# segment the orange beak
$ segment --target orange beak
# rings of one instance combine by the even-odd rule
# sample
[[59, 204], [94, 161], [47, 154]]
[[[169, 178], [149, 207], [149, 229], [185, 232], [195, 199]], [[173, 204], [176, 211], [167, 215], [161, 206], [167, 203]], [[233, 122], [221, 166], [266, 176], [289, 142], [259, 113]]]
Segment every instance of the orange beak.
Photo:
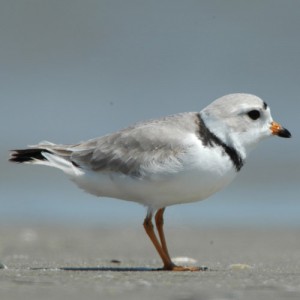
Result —
[[280, 137], [289, 138], [291, 137], [291, 133], [286, 129], [279, 124], [279, 123], [273, 121], [270, 128], [273, 135], [276, 135]]

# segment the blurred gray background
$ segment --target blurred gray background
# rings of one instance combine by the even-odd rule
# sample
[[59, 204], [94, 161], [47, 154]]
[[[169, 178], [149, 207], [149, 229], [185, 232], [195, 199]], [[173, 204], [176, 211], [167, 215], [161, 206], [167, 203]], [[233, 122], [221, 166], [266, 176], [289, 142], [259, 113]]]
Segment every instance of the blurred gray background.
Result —
[[1, 139], [0, 150], [0, 205], [0, 224], [56, 223], [88, 225], [142, 224], [146, 208], [133, 203], [110, 199], [98, 199], [77, 189], [60, 171], [44, 167], [15, 165], [7, 162], [9, 149], [19, 148], [45, 140], [61, 143], [74, 143], [111, 132], [141, 120], [186, 111], [198, 111], [215, 99], [227, 93], [242, 92], [257, 94], [270, 105], [274, 119], [289, 129], [294, 137], [290, 140], [273, 138], [266, 141], [252, 154], [237, 180], [227, 189], [205, 201], [168, 208], [166, 218], [175, 226], [300, 226], [299, 177], [299, 119], [300, 41], [299, 37], [300, 19], [300, 1], [260, 0], [247, 1], [229, 0], [184, 1], [174, 0], [88, 0], [84, 1], [70, 0], [51, 1], [43, 0], [0, 0], [0, 93], [1, 97], [0, 124]]

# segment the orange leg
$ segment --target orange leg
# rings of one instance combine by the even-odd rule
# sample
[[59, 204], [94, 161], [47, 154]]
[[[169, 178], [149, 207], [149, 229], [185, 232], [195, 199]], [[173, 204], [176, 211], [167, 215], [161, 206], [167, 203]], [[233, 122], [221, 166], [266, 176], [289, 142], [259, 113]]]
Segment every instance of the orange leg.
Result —
[[155, 216], [156, 227], [159, 235], [160, 243], [155, 234], [154, 229], [152, 222], [152, 214], [148, 213], [144, 221], [144, 227], [146, 232], [151, 240], [157, 251], [163, 261], [164, 265], [163, 270], [178, 271], [198, 271], [201, 269], [197, 267], [190, 267], [178, 266], [173, 263], [171, 259], [168, 251], [164, 233], [163, 228], [164, 221], [163, 220], [163, 215], [165, 208], [163, 208], [158, 210]]
[[146, 232], [153, 244], [161, 258], [164, 264], [164, 270], [166, 267], [171, 268], [169, 267], [173, 264], [172, 263], [169, 257], [165, 253], [162, 248], [156, 236], [154, 231], [154, 227], [151, 218], [152, 220], [152, 214], [147, 214], [143, 224]]
[[[171, 261], [171, 259], [168, 250], [165, 237], [163, 228], [164, 222], [163, 216], [165, 209], [166, 208], [162, 208], [158, 210], [155, 216], [156, 227], [158, 232], [161, 243], [162, 249], [170, 261]], [[172, 264], [174, 265], [173, 262]]]

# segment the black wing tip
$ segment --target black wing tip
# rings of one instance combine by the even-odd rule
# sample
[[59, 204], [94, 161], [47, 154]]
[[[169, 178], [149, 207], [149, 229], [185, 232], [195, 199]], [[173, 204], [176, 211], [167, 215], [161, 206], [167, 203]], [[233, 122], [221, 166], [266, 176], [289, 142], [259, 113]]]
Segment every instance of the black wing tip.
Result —
[[15, 150], [10, 150], [10, 156], [9, 160], [10, 162], [21, 163], [28, 162], [33, 160], [33, 157], [30, 156], [25, 153], [28, 153], [27, 149], [21, 150], [13, 149]]
[[9, 151], [10, 155], [9, 159], [7, 160], [11, 162], [15, 162], [19, 163], [20, 162], [18, 158], [18, 150], [14, 149]]
[[47, 159], [43, 156], [42, 152], [49, 152], [48, 150], [42, 149], [33, 148], [31, 149], [11, 150], [10, 152], [10, 156], [9, 161], [12, 162], [19, 163], [23, 163], [30, 162], [36, 160], [45, 160]]

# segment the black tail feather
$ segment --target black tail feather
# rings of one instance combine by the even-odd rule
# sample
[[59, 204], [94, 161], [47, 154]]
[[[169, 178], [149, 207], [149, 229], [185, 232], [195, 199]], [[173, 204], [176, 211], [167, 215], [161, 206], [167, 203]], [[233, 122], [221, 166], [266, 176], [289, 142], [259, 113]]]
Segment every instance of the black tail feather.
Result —
[[32, 149], [12, 150], [11, 156], [9, 160], [9, 161], [14, 162], [20, 163], [29, 162], [35, 160], [45, 160], [47, 159], [43, 156], [42, 152], [46, 152], [50, 153], [49, 151], [44, 149], [32, 148]]

